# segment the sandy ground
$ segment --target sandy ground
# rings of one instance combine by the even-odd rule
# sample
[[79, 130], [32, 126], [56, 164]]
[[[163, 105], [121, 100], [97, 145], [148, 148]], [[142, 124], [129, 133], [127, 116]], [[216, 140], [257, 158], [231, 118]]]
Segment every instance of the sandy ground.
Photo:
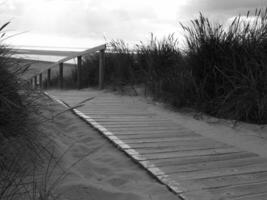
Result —
[[149, 174], [135, 163], [123, 153], [117, 149], [97, 132], [84, 122], [69, 111], [63, 113], [59, 115], [56, 114], [67, 109], [47, 98], [41, 100], [42, 101], [45, 108], [43, 111], [45, 115], [55, 116], [52, 121], [43, 125], [43, 131], [47, 133], [51, 142], [56, 149], [62, 168], [67, 169], [68, 176], [59, 183], [55, 188], [57, 193], [61, 195], [62, 199], [75, 200], [87, 200], [91, 199], [96, 200], [175, 200], [180, 199], [171, 192], [163, 185], [154, 180]]

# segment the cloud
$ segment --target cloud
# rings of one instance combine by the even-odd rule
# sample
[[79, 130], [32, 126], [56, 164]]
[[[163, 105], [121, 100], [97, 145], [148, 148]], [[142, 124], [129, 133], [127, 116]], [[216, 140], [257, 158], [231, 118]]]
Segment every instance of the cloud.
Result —
[[107, 0], [98, 1], [94, 0], [28, 0], [23, 1], [15, 0], [10, 0], [9, 7], [6, 5], [2, 7], [2, 10], [6, 10], [5, 14], [10, 17], [13, 15], [13, 23], [12, 28], [21, 31], [28, 31], [35, 34], [40, 33], [48, 35], [59, 35], [72, 37], [93, 38], [98, 39], [106, 36], [109, 38], [122, 38], [128, 40], [135, 40], [137, 41], [142, 39], [151, 32], [154, 32], [163, 35], [163, 33], [175, 31], [176, 21], [176, 10], [185, 0], [178, 1], [166, 0], [164, 2], [158, 3], [152, 0], [138, 0], [134, 1], [116, 0], [111, 1]]
[[265, 7], [267, 4], [267, 0], [189, 0], [187, 6], [185, 6], [187, 12], [188, 11], [193, 10], [213, 12], [224, 11], [235, 11], [241, 9], [250, 10], [248, 9], [260, 8]]
[[[38, 35], [44, 35], [55, 38], [51, 40], [55, 41], [60, 37], [73, 39], [73, 41], [78, 38], [85, 41], [86, 40], [104, 41], [104, 36], [110, 39], [116, 38], [120, 38], [131, 41], [137, 41], [146, 39], [151, 31], [159, 36], [170, 34], [179, 30], [179, 21], [183, 22], [197, 16], [200, 10], [215, 19], [222, 19], [226, 20], [229, 18], [237, 15], [239, 11], [245, 10], [263, 5], [267, 5], [267, 0], [163, 0], [159, 1], [149, 0], [77, 0], [0, 0], [0, 18], [3, 23], [7, 20], [13, 19], [10, 28], [17, 31], [29, 31], [26, 41], [31, 42], [30, 37], [37, 38]], [[37, 43], [38, 43], [38, 38], [31, 41]], [[41, 36], [39, 44], [42, 42]]]

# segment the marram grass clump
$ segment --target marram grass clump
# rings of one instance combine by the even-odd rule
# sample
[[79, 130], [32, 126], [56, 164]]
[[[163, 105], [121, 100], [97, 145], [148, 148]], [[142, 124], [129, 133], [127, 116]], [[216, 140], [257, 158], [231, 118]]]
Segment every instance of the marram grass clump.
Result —
[[196, 108], [204, 112], [220, 117], [230, 119], [262, 124], [267, 123], [267, 100], [266, 96], [267, 92], [267, 86], [266, 84], [267, 78], [267, 11], [256, 10], [253, 16], [249, 12], [246, 17], [237, 16], [227, 28], [220, 24], [214, 25], [206, 18], [201, 13], [199, 18], [192, 21], [191, 26], [182, 26], [188, 34], [186, 38], [188, 47], [186, 55], [187, 66], [191, 69], [196, 92], [195, 102]]
[[[41, 129], [42, 121], [48, 118], [42, 112], [39, 99], [44, 97], [41, 93], [32, 89], [28, 81], [22, 78], [23, 74], [29, 66], [24, 64], [16, 59], [12, 58], [10, 48], [2, 43], [4, 34], [4, 28], [10, 23], [5, 23], [0, 29], [0, 117], [0, 200], [23, 200], [52, 199], [53, 195], [50, 190], [46, 190], [45, 186], [48, 186], [48, 174], [53, 173], [50, 166], [56, 159], [53, 153], [43, 141], [47, 137]], [[40, 180], [45, 180], [44, 184], [40, 185]]]

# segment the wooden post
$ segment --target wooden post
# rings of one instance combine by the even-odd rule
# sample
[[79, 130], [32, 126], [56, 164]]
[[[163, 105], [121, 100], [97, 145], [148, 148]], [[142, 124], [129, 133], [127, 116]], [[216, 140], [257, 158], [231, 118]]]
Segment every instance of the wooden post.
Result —
[[47, 88], [51, 87], [50, 86], [51, 76], [51, 69], [48, 69], [47, 72]]
[[78, 56], [77, 59], [77, 83], [78, 89], [81, 89], [81, 73], [82, 75], [81, 67], [82, 61], [81, 56]]
[[104, 67], [105, 63], [104, 64], [105, 60], [105, 50], [100, 50], [99, 57], [99, 89], [103, 89], [104, 85], [104, 69], [105, 71]]
[[63, 89], [63, 63], [59, 63], [59, 85], [60, 89]]
[[37, 86], [37, 76], [34, 76], [34, 88], [38, 87]]
[[43, 86], [42, 77], [42, 73], [40, 73], [39, 76], [39, 85], [41, 89]]

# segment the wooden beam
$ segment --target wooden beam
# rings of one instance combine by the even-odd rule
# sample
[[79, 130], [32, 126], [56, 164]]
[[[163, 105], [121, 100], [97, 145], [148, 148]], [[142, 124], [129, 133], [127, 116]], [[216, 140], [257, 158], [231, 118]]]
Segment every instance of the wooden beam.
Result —
[[99, 89], [103, 89], [104, 85], [104, 72], [105, 68], [104, 70], [105, 62], [105, 50], [101, 50], [99, 53]]
[[63, 89], [63, 63], [59, 63], [59, 85], [60, 89]]
[[39, 85], [41, 89], [43, 86], [42, 73], [40, 73], [39, 76]]
[[100, 45], [86, 50], [81, 52], [75, 53], [58, 61], [51, 65], [50, 68], [55, 67], [56, 67], [61, 63], [63, 63], [67, 61], [75, 58], [79, 56], [82, 56], [87, 54], [94, 53], [98, 51], [105, 50], [106, 48], [106, 44], [102, 44], [104, 45]]
[[37, 76], [34, 76], [34, 88], [38, 87], [37, 86]]
[[100, 51], [106, 49], [106, 45], [104, 44], [105, 45], [100, 45], [93, 48], [91, 48], [87, 50], [73, 54], [74, 55], [69, 56], [58, 61], [59, 63], [68, 61], [69, 60], [70, 60], [79, 56], [82, 56], [88, 54], [93, 53], [97, 51]]
[[51, 69], [48, 69], [47, 72], [47, 88], [51, 87], [50, 86], [51, 78]]
[[77, 59], [77, 83], [78, 89], [81, 89], [81, 85], [82, 81], [81, 83], [81, 77], [82, 73], [81, 69], [82, 65], [81, 67], [82, 61], [81, 56], [78, 56]]
[[62, 56], [70, 56], [74, 54], [76, 54], [81, 51], [70, 51], [54, 50], [43, 50], [27, 49], [16, 49], [12, 50], [11, 48], [10, 52], [16, 54], [22, 54], [39, 55], [45, 55]]

